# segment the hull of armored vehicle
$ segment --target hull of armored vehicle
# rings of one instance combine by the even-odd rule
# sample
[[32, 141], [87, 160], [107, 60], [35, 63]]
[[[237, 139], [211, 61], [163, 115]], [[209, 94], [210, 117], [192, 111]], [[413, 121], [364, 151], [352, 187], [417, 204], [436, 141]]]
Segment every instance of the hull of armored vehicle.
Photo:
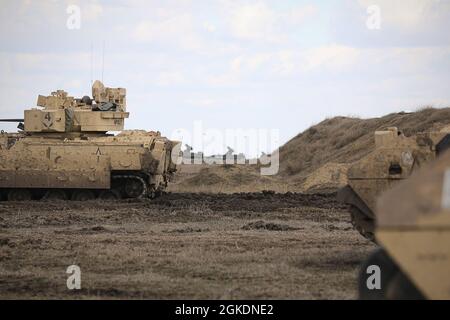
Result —
[[[450, 151], [447, 151], [404, 182], [398, 184], [378, 199], [376, 209], [376, 219], [377, 223], [375, 233], [377, 241], [380, 247], [368, 257], [362, 266], [359, 278], [359, 294], [361, 299], [450, 299]], [[370, 290], [367, 286], [367, 280], [370, 275], [366, 272], [367, 268], [376, 265], [381, 269], [381, 288], [377, 290]]]
[[90, 135], [74, 138], [65, 138], [42, 136], [10, 135], [3, 133], [0, 137], [0, 191], [3, 197], [10, 200], [22, 200], [45, 196], [49, 197], [58, 195], [76, 200], [85, 200], [94, 196], [135, 198], [145, 196], [152, 196], [164, 190], [171, 175], [176, 170], [171, 161], [172, 142], [156, 133], [141, 131], [126, 131], [116, 136], [102, 136]]
[[355, 228], [365, 237], [374, 241], [375, 219], [375, 208], [377, 198], [384, 192], [390, 189], [399, 182], [407, 178], [424, 164], [434, 159], [449, 147], [450, 141], [447, 129], [437, 132], [420, 133], [415, 136], [407, 137], [395, 128], [390, 128], [384, 131], [376, 131], [375, 136], [375, 150], [364, 158], [352, 165], [348, 172], [348, 184], [338, 192], [338, 200], [350, 205], [351, 221]]

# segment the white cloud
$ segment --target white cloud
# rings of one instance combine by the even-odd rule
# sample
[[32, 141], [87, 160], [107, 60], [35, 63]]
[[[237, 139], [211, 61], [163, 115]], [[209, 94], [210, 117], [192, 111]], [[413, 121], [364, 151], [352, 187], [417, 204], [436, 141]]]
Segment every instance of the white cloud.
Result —
[[284, 50], [277, 53], [279, 63], [274, 66], [273, 69], [276, 74], [285, 75], [291, 75], [294, 71], [296, 66], [295, 61], [295, 55], [293, 51], [289, 50]]
[[141, 43], [149, 42], [168, 43], [179, 47], [183, 49], [194, 50], [200, 50], [204, 45], [204, 44], [198, 32], [195, 31], [194, 20], [190, 13], [181, 13], [169, 14], [160, 12], [160, 17], [146, 20], [139, 22], [134, 29], [133, 34], [134, 39]]
[[204, 98], [199, 98], [187, 99], [185, 102], [190, 105], [197, 107], [199, 106], [202, 107], [209, 107], [214, 106], [217, 102], [216, 100], [208, 97], [202, 97]]
[[90, 1], [90, 2], [81, 6], [81, 18], [89, 21], [96, 20], [102, 16], [103, 12], [103, 6], [96, 1]]
[[253, 54], [247, 55], [242, 55], [232, 60], [230, 64], [232, 71], [237, 73], [242, 72], [251, 72], [256, 71], [262, 67], [271, 60], [273, 54], [269, 53], [257, 53]]
[[287, 17], [290, 23], [295, 24], [299, 24], [304, 22], [307, 18], [312, 16], [316, 14], [318, 11], [317, 7], [313, 5], [309, 4], [310, 5], [300, 6], [296, 7], [291, 10], [290, 11], [287, 15]]
[[230, 60], [228, 70], [222, 75], [209, 77], [209, 84], [214, 85], [235, 85], [246, 79], [250, 81], [263, 75], [269, 77], [283, 78], [304, 75], [310, 72], [320, 71], [321, 72], [337, 72], [350, 70], [353, 65], [359, 63], [360, 50], [355, 48], [337, 45], [328, 45], [330, 46], [318, 47], [300, 51], [288, 50], [281, 50], [240, 55]]
[[251, 40], [262, 40], [272, 42], [279, 42], [288, 40], [289, 26], [297, 25], [304, 23], [307, 18], [317, 13], [317, 8], [313, 5], [297, 6], [288, 10], [280, 11], [274, 9], [263, 2], [259, 2], [241, 5], [236, 3], [232, 3], [226, 2], [226, 10], [228, 13], [228, 20], [231, 32], [236, 38]]
[[274, 25], [276, 22], [277, 16], [265, 3], [257, 3], [255, 4], [250, 4], [236, 7], [231, 17], [231, 28], [234, 35], [240, 38], [259, 39], [269, 36], [273, 31]]
[[217, 29], [215, 25], [208, 22], [204, 22], [203, 26], [206, 31], [211, 32], [211, 33], [216, 31]]
[[177, 71], [172, 71], [168, 72], [161, 72], [158, 77], [156, 81], [156, 84], [162, 86], [167, 86], [176, 85], [184, 82], [184, 77], [182, 73]]
[[[412, 76], [423, 73], [436, 72], [436, 61], [445, 61], [450, 55], [450, 47], [390, 48], [358, 48], [335, 44], [326, 46], [314, 47], [302, 50], [279, 50], [247, 54], [243, 54], [233, 58], [229, 61], [227, 70], [221, 74], [207, 76], [207, 84], [215, 86], [235, 86], [247, 83], [260, 83], [264, 81], [280, 81], [288, 79], [306, 79], [313, 74], [318, 74], [325, 79], [333, 74], [340, 74], [346, 77], [363, 73], [368, 77], [388, 77], [393, 76], [397, 73], [403, 76]], [[440, 69], [448, 68], [448, 64], [440, 66]]]
[[323, 68], [335, 70], [341, 70], [354, 64], [360, 53], [359, 49], [354, 48], [340, 45], [331, 45], [327, 46], [308, 49], [303, 53], [301, 68], [308, 71], [319, 68]]
[[63, 68], [70, 70], [84, 71], [90, 67], [90, 54], [81, 52], [77, 52], [68, 54], [48, 53], [18, 53], [14, 54], [10, 53], [0, 53], [0, 58], [5, 66], [7, 66], [9, 70], [16, 71], [21, 70], [25, 70], [28, 72], [38, 72], [53, 67], [54, 69]]
[[240, 84], [241, 79], [251, 77], [258, 72], [263, 72], [270, 70], [270, 66], [273, 62], [274, 54], [269, 52], [262, 52], [260, 53], [248, 54], [244, 54], [236, 57], [230, 60], [228, 64], [228, 70], [224, 73], [220, 75], [212, 75], [208, 77], [208, 84], [213, 85], [223, 85], [227, 86]]

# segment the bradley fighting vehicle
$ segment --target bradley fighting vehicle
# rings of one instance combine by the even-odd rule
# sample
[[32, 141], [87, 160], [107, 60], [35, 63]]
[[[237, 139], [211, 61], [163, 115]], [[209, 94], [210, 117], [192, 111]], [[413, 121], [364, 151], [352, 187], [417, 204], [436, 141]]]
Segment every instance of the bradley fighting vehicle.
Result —
[[339, 200], [350, 205], [351, 218], [354, 226], [364, 237], [374, 241], [375, 215], [374, 216], [376, 200], [381, 193], [389, 189], [395, 184], [408, 177], [422, 165], [434, 159], [450, 146], [450, 126], [439, 131], [422, 133], [407, 138], [398, 128], [393, 127], [386, 130], [375, 132], [375, 150], [365, 157], [351, 166], [348, 171], [348, 185], [337, 192]]
[[130, 116], [126, 111], [126, 90], [122, 88], [106, 88], [100, 81], [96, 81], [92, 88], [92, 99], [87, 96], [77, 100], [60, 89], [49, 96], [38, 96], [37, 106], [41, 107], [26, 110], [22, 119], [4, 121], [20, 121], [18, 133], [9, 134], [2, 131], [0, 135], [0, 194], [2, 198], [14, 201], [37, 199], [70, 199], [78, 201], [90, 200], [98, 197], [105, 200], [125, 198], [154, 197], [165, 189], [170, 177], [176, 170], [176, 166], [171, 160], [172, 152], [178, 143], [162, 137], [159, 132], [131, 131], [123, 131], [116, 135], [106, 133], [124, 130], [124, 120]]
[[[450, 151], [447, 151], [436, 160], [427, 165], [404, 182], [400, 183], [382, 195], [377, 202], [375, 237], [381, 248], [376, 250], [362, 266], [359, 281], [360, 299], [450, 299]], [[367, 285], [370, 275], [366, 271], [372, 266], [379, 266], [379, 290], [369, 290]]]

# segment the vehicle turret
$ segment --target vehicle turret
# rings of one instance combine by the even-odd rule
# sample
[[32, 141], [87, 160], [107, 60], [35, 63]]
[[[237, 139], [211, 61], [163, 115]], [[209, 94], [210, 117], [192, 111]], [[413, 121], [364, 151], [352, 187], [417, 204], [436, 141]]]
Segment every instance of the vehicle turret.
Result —
[[80, 98], [76, 98], [69, 96], [67, 92], [60, 90], [52, 92], [50, 96], [39, 96], [37, 102], [37, 108], [33, 108], [25, 111], [24, 116], [24, 131], [31, 134], [44, 133], [72, 133], [76, 132], [95, 133], [105, 133], [109, 131], [120, 131], [124, 129], [124, 120], [130, 116], [126, 111], [126, 89], [120, 88], [107, 88], [99, 81], [95, 81], [92, 87], [92, 93], [93, 99], [87, 96]]

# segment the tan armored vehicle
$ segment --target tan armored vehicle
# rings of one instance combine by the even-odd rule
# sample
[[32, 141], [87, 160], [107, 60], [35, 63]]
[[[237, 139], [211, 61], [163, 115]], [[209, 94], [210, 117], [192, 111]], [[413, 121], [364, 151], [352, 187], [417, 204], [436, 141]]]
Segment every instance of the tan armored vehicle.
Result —
[[[399, 184], [389, 191], [381, 196], [377, 204], [376, 217], [377, 225], [375, 234], [377, 241], [382, 247], [372, 254], [362, 267], [360, 277], [360, 297], [364, 299], [450, 299], [450, 151], [447, 151], [436, 160], [416, 173], [409, 179]], [[374, 265], [380, 267], [381, 281], [381, 290], [368, 290], [367, 283], [367, 268]]]
[[[19, 133], [9, 134], [2, 131], [0, 138], [0, 193], [2, 198], [14, 201], [45, 198], [50, 199], [68, 199], [83, 201], [96, 198], [107, 199], [153, 197], [165, 189], [171, 175], [177, 169], [171, 159], [172, 151], [177, 143], [160, 136], [160, 132], [124, 131], [124, 120], [130, 116], [126, 111], [126, 90], [121, 88], [106, 88], [100, 81], [96, 81], [92, 88], [93, 99], [86, 96], [77, 100], [60, 89], [49, 96], [39, 96], [36, 104], [40, 107], [24, 111], [24, 119], [10, 120], [5, 121], [22, 121], [19, 125]], [[123, 131], [116, 135], [106, 133]]]
[[354, 227], [364, 236], [369, 239], [374, 240], [374, 216], [376, 200], [381, 193], [389, 189], [395, 184], [408, 177], [423, 164], [428, 162], [447, 149], [450, 145], [449, 127], [437, 132], [421, 133], [411, 137], [407, 137], [395, 127], [386, 130], [375, 132], [375, 150], [367, 156], [350, 167], [348, 171], [348, 185], [338, 192], [338, 200], [350, 205], [351, 216]]

